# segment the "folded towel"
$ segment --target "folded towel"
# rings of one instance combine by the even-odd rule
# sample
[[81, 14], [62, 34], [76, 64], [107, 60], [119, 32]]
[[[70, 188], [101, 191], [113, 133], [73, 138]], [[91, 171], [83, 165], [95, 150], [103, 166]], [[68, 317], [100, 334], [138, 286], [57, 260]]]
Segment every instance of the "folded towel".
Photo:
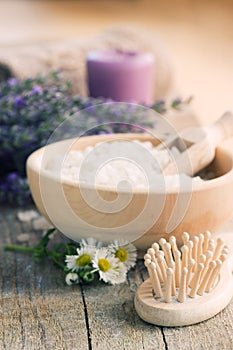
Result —
[[163, 46], [154, 33], [134, 27], [117, 27], [110, 29], [95, 37], [62, 42], [47, 43], [28, 46], [2, 48], [0, 54], [0, 80], [4, 80], [11, 76], [21, 79], [28, 77], [32, 77], [38, 74], [47, 74], [53, 70], [60, 70], [62, 79], [72, 81], [73, 92], [85, 97], [88, 93], [86, 75], [86, 56], [89, 51], [97, 49], [106, 49], [111, 48], [125, 50], [136, 50], [140, 52], [150, 52], [154, 54], [156, 64], [154, 82], [155, 99], [164, 98], [167, 94], [171, 86], [172, 78], [172, 72], [170, 60]]

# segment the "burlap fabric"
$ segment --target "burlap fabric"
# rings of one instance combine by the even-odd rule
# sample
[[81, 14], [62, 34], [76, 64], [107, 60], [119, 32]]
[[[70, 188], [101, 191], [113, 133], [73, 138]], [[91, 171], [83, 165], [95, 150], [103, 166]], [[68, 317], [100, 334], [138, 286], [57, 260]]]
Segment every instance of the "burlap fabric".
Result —
[[14, 76], [18, 78], [32, 77], [38, 74], [46, 74], [54, 70], [60, 70], [64, 79], [72, 81], [74, 92], [83, 96], [88, 95], [86, 79], [86, 56], [88, 51], [96, 49], [106, 49], [110, 48], [126, 50], [136, 50], [140, 52], [152, 52], [155, 57], [156, 66], [154, 79], [155, 89], [155, 99], [162, 98], [166, 96], [171, 86], [172, 78], [172, 70], [169, 56], [155, 33], [146, 31], [140, 28], [132, 27], [125, 28], [121, 27], [114, 27], [94, 37], [62, 42], [49, 42], [42, 44], [2, 48], [0, 51], [0, 80], [3, 80], [10, 76]]

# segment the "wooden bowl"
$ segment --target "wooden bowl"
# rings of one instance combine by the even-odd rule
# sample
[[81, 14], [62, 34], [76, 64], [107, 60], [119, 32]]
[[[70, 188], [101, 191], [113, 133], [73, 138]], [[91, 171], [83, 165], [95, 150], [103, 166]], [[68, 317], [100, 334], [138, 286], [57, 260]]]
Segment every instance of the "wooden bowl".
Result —
[[[27, 161], [27, 173], [32, 196], [40, 212], [56, 226], [59, 230], [72, 239], [77, 240], [91, 236], [104, 241], [110, 241], [121, 238], [133, 242], [138, 249], [145, 250], [162, 237], [169, 238], [170, 235], [175, 235], [179, 243], [181, 238], [181, 234], [186, 230], [192, 236], [206, 230], [215, 231], [221, 227], [233, 214], [233, 139], [228, 140], [217, 149], [215, 158], [210, 168], [216, 175], [215, 179], [193, 183], [192, 189], [180, 191], [175, 189], [168, 192], [154, 191], [148, 193], [141, 191], [134, 191], [130, 201], [124, 209], [116, 212], [110, 212], [107, 206], [115, 201], [119, 194], [112, 189], [99, 188], [97, 192], [106, 202], [105, 210], [96, 210], [90, 201], [95, 202], [95, 196], [96, 192], [94, 188], [85, 187], [84, 191], [90, 200], [88, 204], [79, 186], [71, 181], [61, 181], [59, 177], [46, 170], [46, 162], [45, 153], [50, 160], [58, 153], [64, 154], [69, 149], [84, 149], [101, 141], [110, 141], [118, 139], [130, 140], [137, 139], [141, 141], [150, 141], [155, 145], [159, 142], [149, 135], [141, 134], [117, 134], [113, 135], [100, 135], [79, 138], [77, 143], [74, 139], [54, 143], [31, 154]], [[124, 191], [120, 194], [123, 202], [127, 201], [129, 194]]]

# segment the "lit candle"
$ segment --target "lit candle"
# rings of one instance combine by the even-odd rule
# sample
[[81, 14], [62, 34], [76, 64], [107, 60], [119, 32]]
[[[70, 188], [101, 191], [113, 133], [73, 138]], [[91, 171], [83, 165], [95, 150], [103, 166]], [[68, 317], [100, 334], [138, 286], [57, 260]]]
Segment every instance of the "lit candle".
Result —
[[143, 102], [149, 104], [153, 102], [154, 70], [154, 56], [149, 53], [142, 53], [130, 51], [114, 50], [109, 51], [92, 51], [87, 56], [87, 70], [89, 91], [90, 97], [101, 97], [110, 98], [116, 101], [131, 102]]

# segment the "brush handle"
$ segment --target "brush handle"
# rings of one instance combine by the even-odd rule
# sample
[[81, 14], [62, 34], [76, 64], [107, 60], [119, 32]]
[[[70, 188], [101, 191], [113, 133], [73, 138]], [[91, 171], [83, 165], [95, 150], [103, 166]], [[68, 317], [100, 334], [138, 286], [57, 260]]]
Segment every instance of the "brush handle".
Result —
[[224, 113], [222, 117], [217, 120], [214, 124], [208, 127], [207, 128], [208, 136], [210, 139], [212, 144], [216, 147], [223, 141], [228, 138], [233, 137], [233, 111], [226, 111], [228, 112]]

